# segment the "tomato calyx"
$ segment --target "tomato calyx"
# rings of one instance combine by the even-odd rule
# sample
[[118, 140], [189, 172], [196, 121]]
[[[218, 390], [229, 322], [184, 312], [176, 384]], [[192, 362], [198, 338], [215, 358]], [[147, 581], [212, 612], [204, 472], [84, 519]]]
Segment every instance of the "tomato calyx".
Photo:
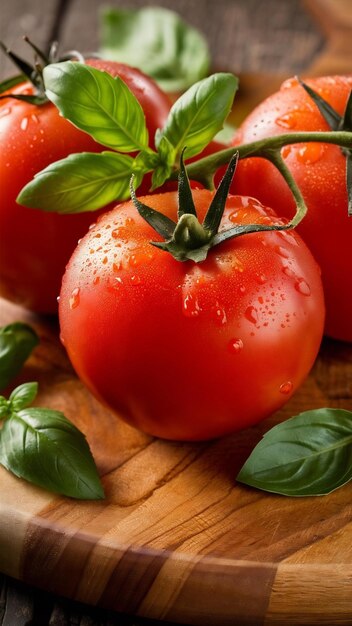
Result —
[[[286, 230], [294, 226], [293, 222], [272, 224], [242, 224], [223, 230], [219, 230], [230, 188], [238, 160], [238, 151], [232, 156], [225, 173], [215, 193], [202, 223], [199, 222], [193, 199], [189, 180], [183, 158], [184, 148], [180, 158], [180, 170], [178, 178], [178, 221], [176, 222], [158, 211], [139, 201], [136, 196], [132, 177], [130, 187], [131, 198], [134, 205], [143, 219], [160, 235], [164, 238], [164, 241], [150, 241], [151, 245], [168, 252], [178, 261], [192, 261], [197, 263], [205, 260], [210, 249], [230, 239], [246, 234], [260, 231], [279, 230]], [[305, 207], [296, 211], [301, 220], [305, 212]]]
[[[322, 116], [332, 130], [336, 132], [341, 131], [352, 132], [352, 90], [350, 93], [343, 116], [341, 115], [319, 94], [313, 89], [301, 80], [298, 77], [297, 80], [317, 106]], [[352, 217], [352, 149], [342, 146], [341, 151], [346, 157], [346, 173], [348, 197], [348, 215]]]
[[[34, 53], [34, 61], [32, 65], [12, 51], [0, 40], [0, 47], [16, 66], [20, 70], [21, 74], [6, 80], [0, 84], [0, 94], [3, 94], [10, 89], [27, 80], [33, 85], [34, 90], [34, 94], [12, 94], [0, 95], [0, 100], [6, 98], [10, 98], [26, 102], [35, 105], [42, 105], [50, 101], [46, 95], [43, 75], [43, 71], [45, 67], [58, 61], [58, 46], [57, 42], [52, 42], [48, 55], [41, 51], [26, 35], [22, 38], [32, 49]], [[83, 56], [77, 51], [70, 51], [63, 56], [60, 60], [75, 58], [83, 62], [84, 60]]]

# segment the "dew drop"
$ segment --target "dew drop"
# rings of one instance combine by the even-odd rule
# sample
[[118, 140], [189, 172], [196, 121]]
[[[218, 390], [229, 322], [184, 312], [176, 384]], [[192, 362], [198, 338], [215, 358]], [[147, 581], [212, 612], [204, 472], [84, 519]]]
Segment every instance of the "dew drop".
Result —
[[296, 276], [294, 272], [291, 268], [287, 266], [283, 266], [282, 271], [285, 275], [291, 278]]
[[281, 151], [281, 154], [283, 158], [287, 158], [291, 152], [292, 151], [292, 147], [288, 145], [289, 146], [284, 146]]
[[278, 245], [274, 247], [276, 253], [280, 256], [287, 259], [290, 255], [289, 251], [285, 248], [282, 246]]
[[293, 384], [291, 381], [287, 381], [283, 383], [282, 383], [279, 388], [280, 393], [284, 394], [285, 395], [289, 394], [292, 390], [293, 388]]
[[256, 324], [258, 320], [258, 316], [257, 309], [253, 306], [248, 306], [245, 312], [245, 316], [248, 321], [254, 324]]
[[214, 313], [215, 321], [216, 321], [218, 325], [223, 325], [227, 323], [227, 317], [225, 309], [223, 307], [217, 306], [214, 311]]
[[9, 107], [7, 107], [0, 110], [0, 118], [3, 117], [4, 117], [10, 114], [11, 112], [11, 108]]
[[31, 117], [32, 121], [35, 123], [39, 123], [39, 119], [37, 115], [36, 114], [32, 114]]
[[71, 310], [74, 309], [79, 306], [80, 302], [80, 289], [78, 288], [76, 288], [72, 290], [70, 299], [69, 300], [69, 305]]
[[99, 276], [95, 276], [94, 280], [93, 281], [93, 285], [95, 285], [99, 284], [100, 280], [100, 277]]
[[112, 237], [116, 239], [119, 238], [125, 239], [128, 235], [127, 233], [127, 229], [123, 227], [119, 227], [111, 231], [111, 233]]
[[243, 341], [238, 338], [234, 338], [229, 341], [228, 346], [227, 346], [230, 353], [235, 354], [239, 354], [243, 348]]
[[305, 144], [300, 147], [297, 151], [297, 159], [302, 163], [307, 164], [311, 164], [316, 162], [321, 159], [325, 151], [324, 145], [317, 143], [308, 143], [310, 144]]
[[198, 302], [197, 299], [192, 296], [192, 294], [188, 294], [184, 297], [183, 302], [183, 314], [187, 317], [195, 317], [199, 315], [200, 310], [201, 310]]
[[279, 126], [286, 129], [294, 129], [297, 123], [297, 117], [294, 112], [293, 112], [282, 115], [275, 120], [275, 123]]
[[256, 279], [259, 284], [263, 284], [267, 281], [267, 277], [263, 274], [258, 274], [260, 275], [256, 275]]
[[114, 262], [112, 266], [114, 272], [116, 272], [120, 271], [122, 267], [122, 263], [120, 262]]
[[21, 130], [25, 131], [27, 129], [28, 125], [28, 117], [24, 117], [21, 121], [20, 126]]
[[302, 278], [295, 283], [295, 288], [299, 293], [303, 295], [308, 296], [311, 294], [311, 290], [309, 284]]
[[139, 285], [141, 283], [141, 279], [139, 275], [133, 275], [130, 277], [130, 281], [132, 285]]

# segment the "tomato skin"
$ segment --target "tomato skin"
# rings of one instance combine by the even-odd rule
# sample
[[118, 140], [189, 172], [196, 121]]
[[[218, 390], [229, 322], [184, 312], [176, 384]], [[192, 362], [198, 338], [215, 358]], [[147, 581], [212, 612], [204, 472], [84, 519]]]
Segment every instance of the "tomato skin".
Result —
[[[61, 116], [55, 106], [50, 103], [38, 106], [10, 99], [0, 101], [0, 136], [2, 149], [0, 155], [0, 175], [1, 187], [0, 220], [1, 243], [0, 250], [0, 294], [33, 310], [44, 313], [56, 313], [58, 295], [65, 266], [77, 243], [97, 216], [94, 212], [75, 215], [59, 215], [21, 206], [16, 203], [16, 198], [21, 189], [32, 179], [35, 174], [51, 163], [63, 158], [69, 154], [86, 151], [99, 152], [107, 149], [97, 143], [89, 136], [76, 128]], [[157, 128], [164, 123], [171, 105], [169, 99], [152, 81], [138, 70], [121, 64], [93, 59], [86, 62], [97, 68], [121, 77], [135, 94], [144, 109], [151, 140]], [[9, 93], [34, 93], [30, 83], [24, 83], [12, 89]]]
[[[175, 440], [205, 440], [253, 425], [283, 405], [302, 382], [314, 362], [321, 340], [324, 321], [324, 303], [319, 269], [310, 252], [296, 233], [269, 232], [246, 235], [216, 246], [202, 263], [180, 262], [148, 242], [161, 239], [139, 215], [131, 202], [126, 202], [102, 216], [80, 243], [70, 260], [63, 280], [59, 306], [61, 337], [76, 372], [92, 392], [126, 421], [149, 434]], [[235, 222], [274, 221], [273, 213], [252, 199], [232, 196], [228, 199], [222, 227], [233, 226]], [[140, 198], [143, 202], [175, 219], [177, 210], [177, 193], [167, 192]], [[199, 217], [203, 218], [213, 194], [206, 190], [194, 190], [193, 194]]]
[[[307, 243], [321, 267], [327, 311], [325, 333], [333, 338], [352, 342], [352, 300], [350, 296], [352, 285], [352, 258], [350, 252], [352, 237], [352, 219], [347, 216], [346, 158], [338, 146], [314, 143], [283, 147], [282, 153], [306, 201], [308, 213], [297, 229]], [[234, 144], [245, 143], [280, 134], [302, 131], [319, 131], [330, 130], [314, 103], [295, 78], [285, 82], [279, 91], [265, 100], [243, 122], [234, 139]], [[295, 207], [290, 191], [274, 166], [264, 159], [250, 158], [239, 162], [232, 189], [234, 193], [253, 195], [276, 210], [281, 216], [292, 217]], [[322, 77], [304, 80], [307, 84], [317, 91], [342, 115], [352, 86], [352, 75], [346, 76]]]

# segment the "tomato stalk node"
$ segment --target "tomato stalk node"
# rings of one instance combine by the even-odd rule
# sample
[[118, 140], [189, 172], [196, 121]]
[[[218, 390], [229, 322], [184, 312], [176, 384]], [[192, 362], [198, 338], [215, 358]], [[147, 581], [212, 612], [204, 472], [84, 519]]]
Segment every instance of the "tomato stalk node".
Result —
[[[161, 213], [139, 201], [136, 196], [132, 176], [130, 186], [131, 198], [141, 217], [151, 225], [157, 233], [163, 237], [165, 241], [150, 241], [152, 245], [170, 253], [177, 260], [199, 262], [205, 260], [210, 249], [228, 240], [242, 235], [260, 231], [287, 230], [297, 225], [305, 215], [307, 210], [303, 199], [292, 177], [290, 181], [297, 204], [297, 213], [289, 223], [265, 224], [240, 224], [225, 230], [219, 230], [230, 188], [238, 160], [238, 151], [232, 156], [226, 171], [216, 191], [202, 224], [199, 222], [193, 200], [188, 176], [183, 158], [184, 148], [180, 160], [180, 170], [178, 182], [178, 221], [176, 222]], [[282, 173], [286, 172], [286, 166], [277, 150], [266, 156], [277, 164]]]

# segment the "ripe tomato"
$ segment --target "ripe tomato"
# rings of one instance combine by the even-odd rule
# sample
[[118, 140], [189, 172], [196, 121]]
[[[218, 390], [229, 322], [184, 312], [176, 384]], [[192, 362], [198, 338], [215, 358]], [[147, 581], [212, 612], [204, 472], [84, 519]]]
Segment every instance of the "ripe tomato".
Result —
[[[352, 258], [350, 252], [352, 237], [352, 219], [347, 216], [346, 158], [338, 146], [318, 143], [303, 143], [283, 148], [282, 155], [293, 174], [308, 206], [308, 213], [297, 229], [307, 243], [321, 267], [327, 310], [325, 332], [332, 337], [352, 342], [352, 300], [350, 295], [352, 287]], [[234, 144], [245, 143], [280, 134], [301, 131], [322, 131], [330, 129], [313, 101], [295, 78], [284, 82], [281, 89], [263, 102], [246, 118], [236, 134]], [[272, 207], [281, 215], [291, 217], [294, 211], [294, 204], [291, 193], [275, 167], [264, 159], [250, 158], [239, 162], [232, 189], [235, 193], [250, 194]], [[306, 80], [307, 84], [320, 94], [339, 113], [343, 115], [352, 86], [352, 76], [322, 77]]]
[[[16, 197], [25, 184], [29, 182], [35, 174], [51, 163], [63, 158], [69, 154], [86, 151], [99, 152], [107, 148], [98, 144], [89, 136], [76, 128], [61, 116], [55, 106], [49, 103], [39, 106], [7, 98], [0, 101], [0, 136], [1, 140], [0, 167], [1, 192], [0, 215], [1, 244], [0, 249], [0, 294], [37, 312], [52, 313], [57, 312], [57, 298], [65, 266], [79, 239], [87, 230], [89, 225], [95, 218], [93, 214], [61, 215], [23, 207], [16, 203]], [[151, 141], [157, 128], [163, 125], [171, 105], [168, 98], [153, 81], [138, 70], [118, 63], [98, 60], [89, 60], [90, 65], [121, 77], [139, 100], [145, 113]], [[30, 83], [26, 82], [12, 89], [7, 93], [24, 94], [34, 93]]]
[[[209, 439], [256, 423], [283, 405], [305, 378], [315, 359], [321, 339], [324, 320], [323, 295], [319, 269], [309, 250], [295, 232], [267, 232], [248, 234], [222, 243], [209, 252], [207, 259], [197, 264], [191, 261], [179, 262], [166, 252], [149, 244], [161, 239], [140, 216], [132, 202], [125, 202], [103, 216], [81, 241], [70, 260], [63, 280], [59, 306], [62, 339], [77, 373], [95, 395], [127, 421], [150, 434], [170, 439], [193, 440]], [[221, 226], [230, 227], [237, 223], [272, 222], [279, 219], [252, 198], [229, 196]], [[177, 192], [166, 192], [139, 199], [175, 220], [177, 211]], [[193, 197], [201, 221], [214, 194], [206, 190], [193, 190]]]

